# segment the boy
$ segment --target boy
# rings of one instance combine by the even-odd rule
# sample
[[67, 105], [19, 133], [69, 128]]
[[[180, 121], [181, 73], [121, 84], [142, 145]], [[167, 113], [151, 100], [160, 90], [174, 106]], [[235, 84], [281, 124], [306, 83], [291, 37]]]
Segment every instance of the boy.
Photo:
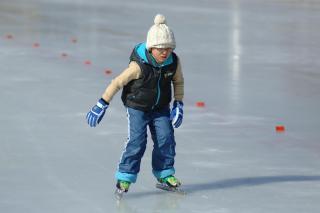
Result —
[[[177, 128], [181, 125], [183, 117], [183, 109], [184, 81], [179, 60], [177, 56], [173, 51], [176, 46], [174, 35], [172, 31], [166, 24], [166, 18], [158, 13], [155, 17], [153, 26], [149, 29], [146, 42], [136, 45], [130, 57], [129, 67], [113, 80], [97, 103], [86, 116], [89, 126], [94, 127], [99, 124], [105, 113], [113, 96], [122, 88], [122, 100], [127, 110], [128, 124], [128, 139], [124, 150], [115, 176], [117, 180], [116, 188], [122, 192], [127, 192], [131, 183], [135, 183], [140, 169], [141, 159], [146, 148], [147, 140], [147, 125], [149, 127], [154, 145], [152, 155], [152, 163], [153, 173], [159, 182], [175, 188], [181, 185], [180, 181], [174, 176], [175, 171], [174, 167], [175, 147], [174, 131], [173, 127]], [[174, 89], [174, 99], [172, 111], [170, 111], [170, 104], [172, 95], [171, 90], [172, 84]]]

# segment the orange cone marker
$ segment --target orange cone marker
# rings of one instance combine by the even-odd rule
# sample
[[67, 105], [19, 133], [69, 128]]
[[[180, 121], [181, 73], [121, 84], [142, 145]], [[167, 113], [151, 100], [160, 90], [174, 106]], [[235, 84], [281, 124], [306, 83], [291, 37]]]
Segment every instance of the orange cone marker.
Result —
[[281, 125], [278, 125], [275, 127], [276, 131], [276, 132], [281, 133], [285, 132], [285, 126]]
[[105, 72], [106, 75], [108, 75], [112, 74], [112, 71], [108, 69], [106, 69]]
[[89, 60], [87, 60], [83, 63], [86, 65], [91, 65], [93, 63]]
[[71, 41], [73, 43], [77, 43], [77, 39], [76, 38], [72, 38]]
[[11, 39], [13, 39], [13, 35], [12, 34], [8, 34], [7, 33], [6, 38], [10, 40]]
[[205, 103], [201, 101], [197, 102], [196, 101], [196, 106], [201, 108], [205, 107]]
[[33, 47], [36, 48], [40, 47], [40, 44], [36, 42], [36, 43], [33, 44]]
[[67, 53], [63, 53], [62, 52], [61, 57], [65, 58], [69, 56], [68, 55]]

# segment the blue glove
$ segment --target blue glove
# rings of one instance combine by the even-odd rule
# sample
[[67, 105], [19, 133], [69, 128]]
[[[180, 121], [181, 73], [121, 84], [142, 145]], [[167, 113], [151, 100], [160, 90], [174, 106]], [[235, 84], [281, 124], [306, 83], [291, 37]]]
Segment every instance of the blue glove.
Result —
[[88, 112], [86, 117], [87, 121], [91, 128], [92, 127], [96, 127], [97, 124], [99, 124], [103, 117], [105, 113], [105, 110], [108, 108], [109, 104], [109, 103], [104, 100], [102, 99], [103, 98], [99, 99], [96, 105]]
[[174, 101], [173, 103], [173, 107], [170, 115], [170, 119], [172, 122], [172, 124], [174, 128], [178, 128], [181, 124], [183, 119], [183, 102], [181, 101]]

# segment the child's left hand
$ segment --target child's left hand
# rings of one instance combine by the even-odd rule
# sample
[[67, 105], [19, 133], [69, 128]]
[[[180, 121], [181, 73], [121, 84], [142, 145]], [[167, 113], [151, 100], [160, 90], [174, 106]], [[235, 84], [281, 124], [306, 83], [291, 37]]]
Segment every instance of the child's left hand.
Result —
[[181, 101], [176, 101], [176, 99], [173, 103], [173, 107], [170, 115], [170, 119], [172, 122], [172, 124], [174, 128], [178, 128], [182, 123], [183, 117], [183, 102]]

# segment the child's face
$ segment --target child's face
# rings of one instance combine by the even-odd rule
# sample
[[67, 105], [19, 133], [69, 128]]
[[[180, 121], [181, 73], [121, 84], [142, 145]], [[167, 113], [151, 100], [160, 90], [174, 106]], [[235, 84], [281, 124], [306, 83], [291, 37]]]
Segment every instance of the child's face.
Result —
[[157, 63], [161, 64], [162, 63], [169, 57], [173, 50], [172, 48], [152, 48], [151, 51], [151, 53], [157, 62]]

